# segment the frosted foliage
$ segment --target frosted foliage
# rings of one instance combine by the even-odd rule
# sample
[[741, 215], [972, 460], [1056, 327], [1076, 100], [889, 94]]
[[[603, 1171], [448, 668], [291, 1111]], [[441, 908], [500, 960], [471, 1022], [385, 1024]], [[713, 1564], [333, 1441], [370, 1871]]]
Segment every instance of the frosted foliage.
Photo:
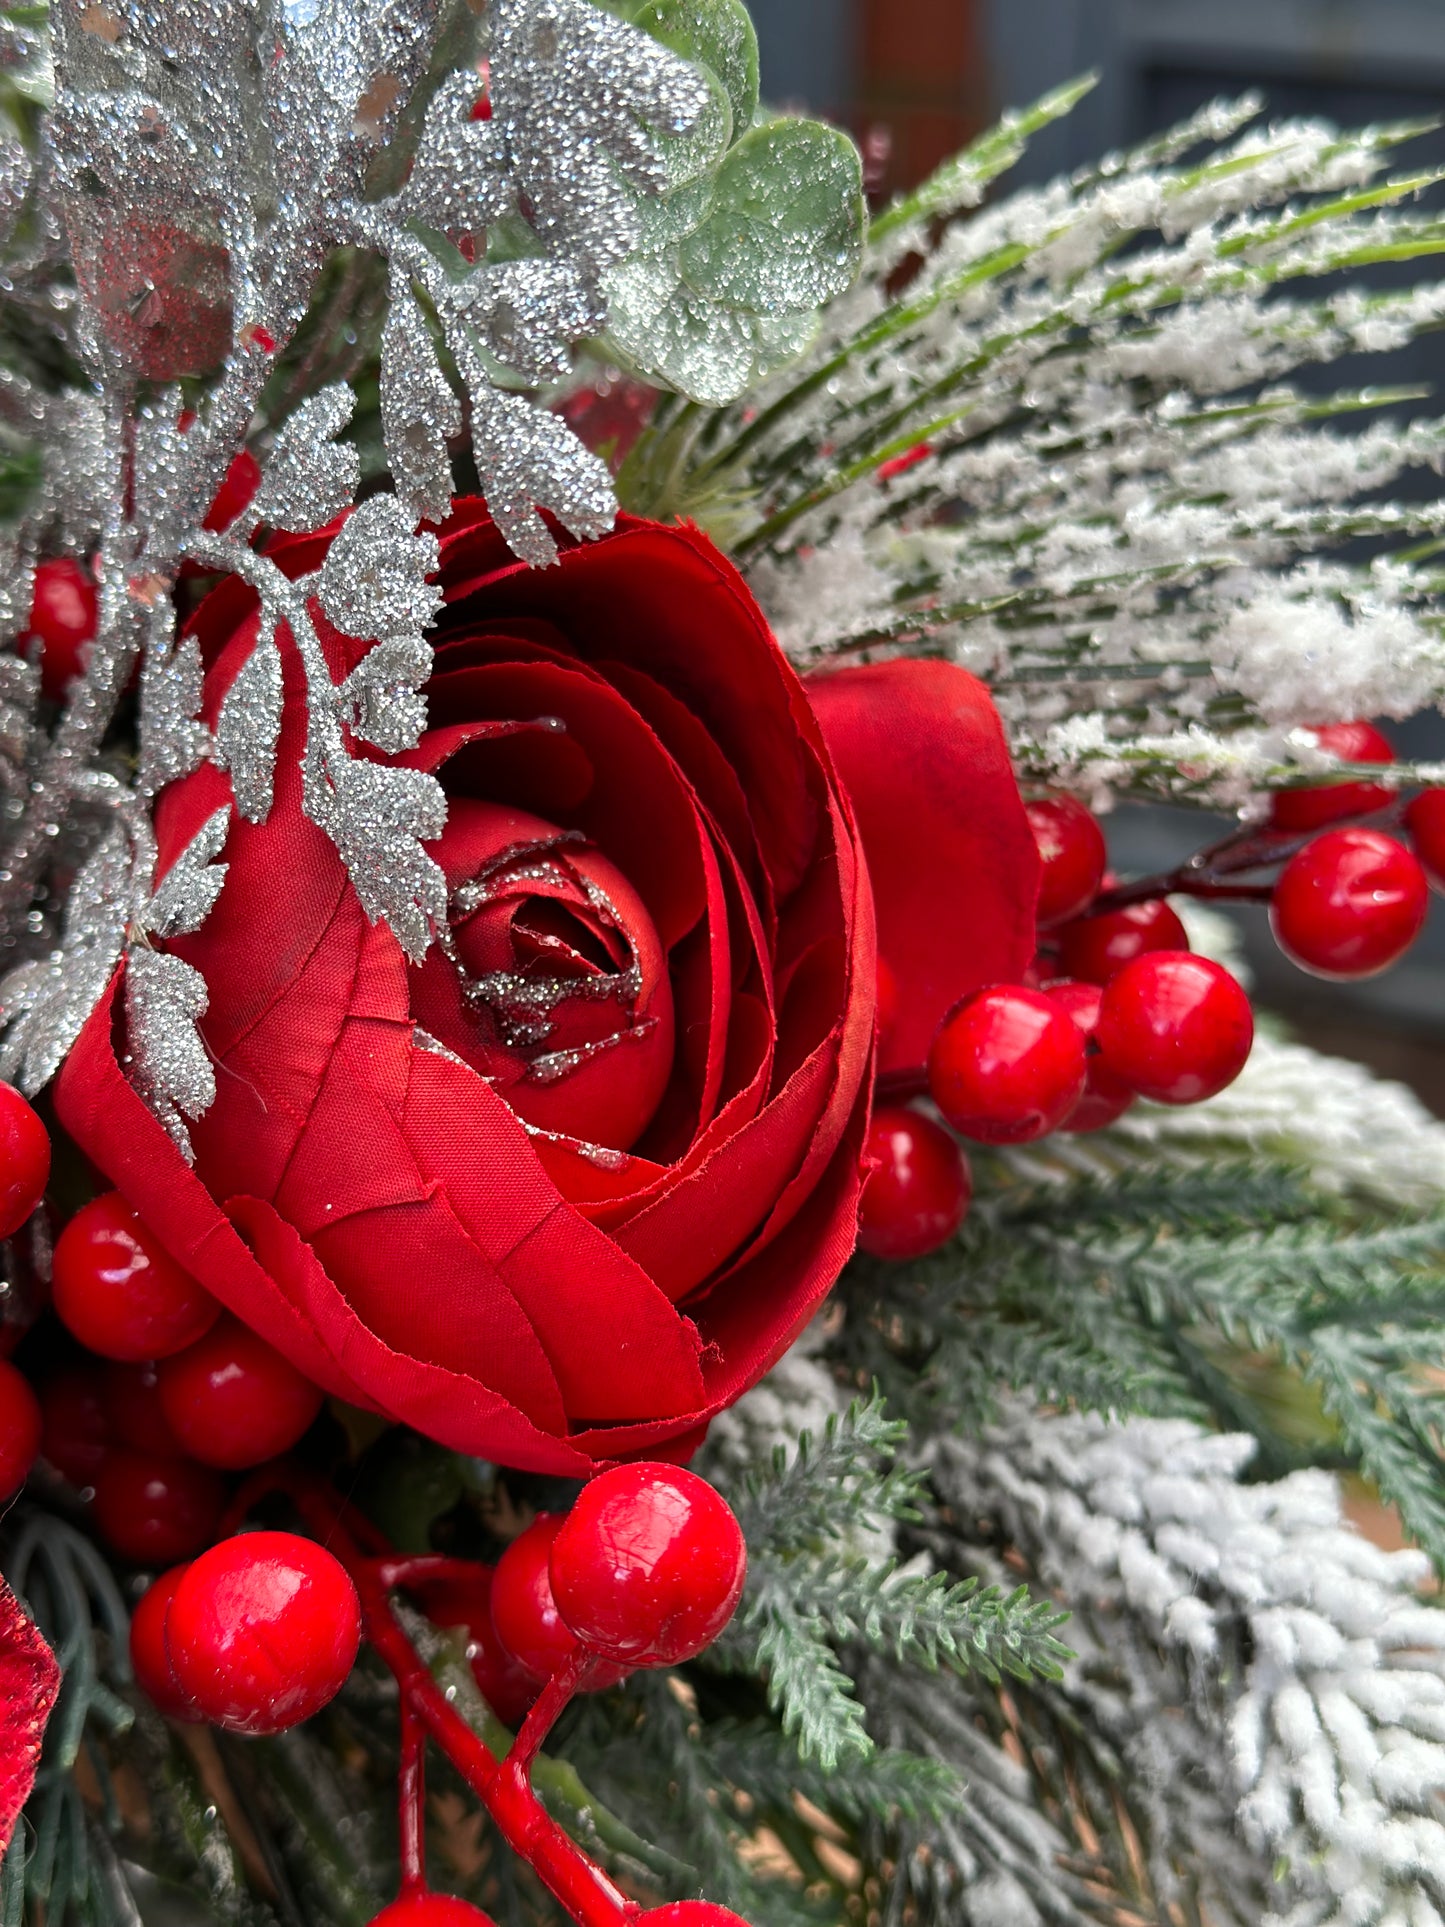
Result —
[[1044, 1419], [1018, 1404], [979, 1438], [946, 1441], [934, 1477], [950, 1501], [996, 1520], [1036, 1573], [1075, 1610], [1068, 1633], [1080, 1656], [1062, 1689], [1087, 1725], [1109, 1735], [1130, 1769], [1130, 1791], [1143, 1805], [1153, 1880], [1165, 1898], [1187, 1877], [1211, 1919], [1301, 1927], [1425, 1919], [1445, 1905], [1445, 1615], [1417, 1595], [1428, 1568], [1422, 1554], [1381, 1551], [1347, 1525], [1331, 1477], [1306, 1471], [1272, 1484], [1242, 1483], [1253, 1441], [1205, 1433], [1186, 1422], [1059, 1416]]
[[[735, 540], [786, 647], [801, 664], [903, 651], [943, 652], [991, 681], [1023, 767], [1104, 801], [1112, 792], [1161, 793], [1239, 807], [1255, 792], [1327, 765], [1299, 726], [1362, 714], [1402, 716], [1445, 695], [1440, 572], [1431, 544], [1445, 529], [1441, 500], [1392, 501], [1383, 493], [1408, 468], [1442, 469], [1445, 421], [1380, 419], [1397, 395], [1386, 387], [1317, 398], [1288, 385], [1293, 370], [1358, 354], [1384, 356], [1445, 320], [1445, 288], [1431, 271], [1416, 288], [1320, 292], [1324, 277], [1387, 257], [1432, 256], [1439, 226], [1412, 205], [1423, 178], [1398, 166], [1402, 129], [1344, 135], [1313, 121], [1243, 128], [1250, 108], [1218, 107], [1186, 129], [1046, 187], [1023, 190], [947, 224], [935, 244], [921, 214], [973, 203], [967, 166], [880, 219], [861, 283], [826, 311], [822, 333], [801, 361], [713, 425], [679, 500]], [[896, 300], [883, 282], [912, 246], [927, 257]], [[1015, 150], [1001, 130], [977, 143], [980, 176]], [[738, 490], [757, 490], [762, 507], [739, 511]], [[1359, 536], [1377, 552], [1341, 554]]]

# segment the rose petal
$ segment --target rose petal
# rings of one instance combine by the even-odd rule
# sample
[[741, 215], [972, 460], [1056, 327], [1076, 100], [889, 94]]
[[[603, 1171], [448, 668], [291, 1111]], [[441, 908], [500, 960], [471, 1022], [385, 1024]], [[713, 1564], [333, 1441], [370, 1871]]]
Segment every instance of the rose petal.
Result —
[[31, 1791], [39, 1761], [42, 1736], [59, 1691], [61, 1675], [55, 1656], [9, 1586], [0, 1578], [0, 1855], [8, 1847], [21, 1811]]
[[879, 953], [898, 979], [899, 1015], [882, 1044], [881, 1074], [921, 1070], [938, 1024], [957, 1000], [987, 982], [1019, 980], [1033, 953], [1039, 861], [996, 710], [983, 684], [956, 665], [935, 661], [899, 660], [811, 676], [806, 688], [855, 812], [875, 892]]

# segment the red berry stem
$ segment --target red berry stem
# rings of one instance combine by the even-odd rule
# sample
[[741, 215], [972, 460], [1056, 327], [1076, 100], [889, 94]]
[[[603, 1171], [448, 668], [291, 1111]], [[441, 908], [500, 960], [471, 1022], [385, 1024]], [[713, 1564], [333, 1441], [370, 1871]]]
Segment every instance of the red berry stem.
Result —
[[378, 1581], [388, 1590], [419, 1588], [434, 1582], [471, 1583], [483, 1562], [432, 1554], [379, 1557], [373, 1562]]
[[549, 1732], [568, 1705], [584, 1685], [595, 1663], [594, 1656], [580, 1649], [552, 1674], [528, 1713], [506, 1758], [505, 1768], [518, 1784], [530, 1791], [531, 1767]]
[[[1102, 891], [1090, 906], [1090, 916], [1171, 895], [1268, 902], [1272, 895], [1272, 885], [1231, 882], [1243, 873], [1284, 863], [1318, 837], [1318, 827], [1303, 831], [1246, 825], [1199, 851], [1170, 871], [1112, 886]], [[1405, 808], [1403, 797], [1386, 809], [1340, 819], [1340, 823], [1357, 822], [1383, 828], [1402, 822]]]
[[[244, 1482], [226, 1516], [232, 1531], [258, 1499], [278, 1492], [289, 1498], [305, 1522], [352, 1578], [360, 1601], [364, 1636], [396, 1679], [403, 1701], [487, 1808], [507, 1844], [527, 1861], [579, 1927], [630, 1927], [641, 1912], [547, 1813], [530, 1784], [529, 1770], [538, 1745], [593, 1664], [589, 1656], [575, 1671], [566, 1667], [549, 1683], [526, 1725], [541, 1713], [529, 1753], [519, 1754], [520, 1738], [505, 1761], [500, 1760], [447, 1700], [395, 1614], [382, 1572], [404, 1565], [374, 1526], [327, 1486], [285, 1461], [261, 1468]], [[358, 1545], [365, 1539], [370, 1557]]]
[[400, 1852], [400, 1896], [404, 1898], [426, 1890], [425, 1849], [425, 1763], [426, 1729], [410, 1701], [404, 1695], [400, 1702], [400, 1761], [398, 1775], [398, 1817]]

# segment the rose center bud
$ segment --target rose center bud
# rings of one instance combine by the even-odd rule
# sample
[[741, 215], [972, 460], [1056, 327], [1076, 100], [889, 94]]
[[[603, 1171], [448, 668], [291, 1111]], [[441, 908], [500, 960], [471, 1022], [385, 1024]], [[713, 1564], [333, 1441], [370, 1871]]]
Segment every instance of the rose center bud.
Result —
[[647, 908], [622, 872], [584, 837], [509, 806], [452, 797], [446, 831], [434, 850], [449, 886], [448, 933], [411, 972], [413, 1017], [420, 1028], [481, 1072], [528, 1126], [617, 1151], [630, 1149], [652, 1118], [671, 1074], [673, 1054], [673, 1004], [665, 953]]

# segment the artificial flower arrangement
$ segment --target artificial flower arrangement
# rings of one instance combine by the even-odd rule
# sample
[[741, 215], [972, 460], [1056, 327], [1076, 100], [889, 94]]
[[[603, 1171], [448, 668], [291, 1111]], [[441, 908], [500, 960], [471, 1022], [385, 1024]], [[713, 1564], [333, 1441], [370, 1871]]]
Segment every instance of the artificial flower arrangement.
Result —
[[[1256, 103], [1227, 104], [1065, 183], [986, 201], [992, 182], [1077, 88], [1010, 117], [912, 194], [870, 215], [847, 138], [759, 105], [756, 41], [739, 0], [526, 0], [60, 4], [5, 24], [5, 655], [0, 660], [1, 1094], [0, 1484], [5, 1490], [0, 1806], [3, 1919], [706, 1927], [1155, 1920], [1424, 1923], [1445, 1917], [1445, 1638], [1420, 1581], [1445, 1555], [1439, 1438], [1445, 1137], [1402, 1093], [1260, 1030], [1210, 898], [1266, 901], [1280, 948], [1318, 977], [1369, 976], [1406, 953], [1445, 874], [1445, 794], [1370, 722], [1440, 697], [1439, 505], [1356, 500], [1445, 446], [1435, 421], [1339, 431], [1390, 391], [1308, 398], [1278, 380], [1298, 363], [1394, 346], [1440, 318], [1436, 287], [1290, 298], [1281, 284], [1439, 251], [1438, 222], [1404, 209], [1423, 176], [1380, 177], [1405, 129], [1252, 128]], [[1151, 795], [1233, 810], [1236, 824], [1166, 876], [1109, 874], [1105, 806]], [[1341, 1474], [1422, 1550], [1386, 1553], [1342, 1514]]]

